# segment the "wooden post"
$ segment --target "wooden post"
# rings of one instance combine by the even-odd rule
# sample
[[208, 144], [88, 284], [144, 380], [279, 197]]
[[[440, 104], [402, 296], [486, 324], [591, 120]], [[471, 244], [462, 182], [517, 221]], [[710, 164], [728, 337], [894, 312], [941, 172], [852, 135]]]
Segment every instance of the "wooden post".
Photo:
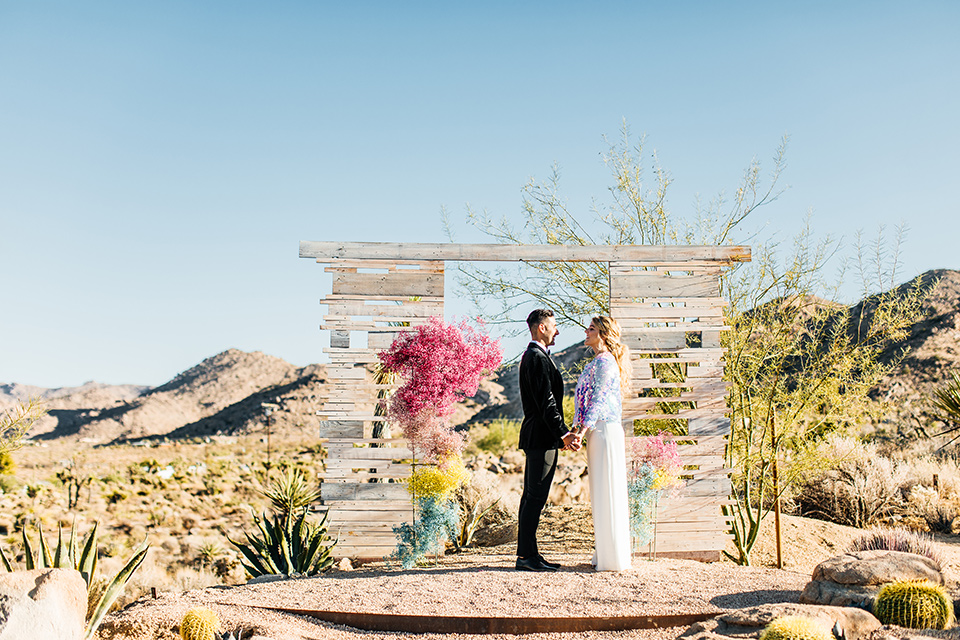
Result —
[[783, 568], [782, 551], [780, 494], [778, 476], [778, 456], [775, 421], [775, 416], [772, 412], [770, 416], [771, 436], [771, 441], [773, 453], [772, 475], [774, 495], [775, 533], [776, 543], [776, 562], [778, 570]]

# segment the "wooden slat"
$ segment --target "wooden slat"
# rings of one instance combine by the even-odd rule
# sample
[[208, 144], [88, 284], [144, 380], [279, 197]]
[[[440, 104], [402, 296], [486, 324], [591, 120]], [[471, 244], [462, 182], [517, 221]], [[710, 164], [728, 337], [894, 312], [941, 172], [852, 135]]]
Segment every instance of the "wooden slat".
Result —
[[320, 423], [319, 434], [319, 438], [348, 438], [353, 436], [362, 437], [363, 433], [363, 423], [358, 421], [323, 421]]
[[350, 363], [353, 364], [370, 364], [378, 362], [378, 358], [376, 352], [372, 350], [351, 348], [340, 349], [334, 348], [326, 348], [322, 351], [328, 354], [332, 362], [336, 364]]
[[719, 278], [714, 275], [689, 275], [669, 276], [651, 272], [638, 272], [630, 275], [617, 275], [610, 278], [610, 298], [684, 297], [715, 297], [719, 295]]
[[361, 448], [339, 449], [336, 454], [339, 459], [344, 460], [359, 460], [370, 461], [412, 458], [412, 451], [405, 447], [390, 447], [388, 448]]
[[387, 270], [392, 272], [419, 271], [444, 271], [444, 261], [428, 260], [387, 260], [361, 259], [359, 260], [333, 260], [328, 262], [329, 266], [324, 271], [340, 270], [375, 269]]
[[344, 242], [300, 241], [300, 258], [351, 260], [366, 259], [395, 260], [536, 261], [641, 262], [667, 262], [674, 264], [690, 261], [710, 261], [722, 265], [750, 261], [750, 246], [640, 245], [538, 245], [424, 243]]
[[368, 304], [366, 298], [350, 299], [339, 297], [332, 300], [322, 299], [321, 304], [328, 306], [328, 315], [335, 317], [368, 317], [387, 318], [397, 321], [426, 318], [443, 314], [443, 300], [436, 300], [431, 302], [403, 300], [401, 305], [396, 302], [382, 302], [378, 304]]
[[389, 422], [385, 416], [378, 416], [369, 414], [346, 412], [329, 412], [319, 411], [315, 414], [322, 420], [331, 421], [352, 421], [375, 422]]
[[381, 296], [440, 297], [444, 295], [444, 276], [440, 273], [422, 272], [413, 270], [394, 273], [334, 273], [332, 291], [333, 295], [361, 295], [372, 298]]
[[336, 500], [379, 499], [383, 498], [399, 500], [410, 496], [404, 484], [382, 483], [367, 483], [351, 484], [321, 483], [321, 496], [323, 500]]
[[360, 500], [344, 499], [336, 500], [332, 499], [328, 500], [323, 500], [324, 505], [332, 511], [341, 509], [346, 510], [354, 510], [377, 511], [393, 512], [401, 510], [405, 507], [413, 509], [409, 494], [401, 499], [389, 499], [385, 498], [376, 500]]

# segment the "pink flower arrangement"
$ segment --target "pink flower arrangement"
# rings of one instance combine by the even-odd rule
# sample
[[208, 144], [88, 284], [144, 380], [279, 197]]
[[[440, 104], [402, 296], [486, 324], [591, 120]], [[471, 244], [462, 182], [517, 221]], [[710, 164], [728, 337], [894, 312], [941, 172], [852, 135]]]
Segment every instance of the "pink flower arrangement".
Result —
[[387, 369], [401, 375], [405, 381], [388, 402], [388, 417], [398, 423], [416, 450], [436, 462], [461, 453], [464, 445], [463, 437], [449, 428], [446, 420], [454, 410], [456, 400], [474, 395], [481, 380], [495, 370], [501, 362], [503, 353], [499, 341], [472, 327], [465, 321], [447, 324], [439, 317], [432, 317], [425, 324], [400, 333], [389, 348], [379, 354], [380, 363]]
[[675, 489], [682, 485], [683, 481], [679, 477], [683, 469], [683, 463], [676, 444], [666, 432], [660, 432], [658, 435], [632, 438], [629, 459], [632, 461], [630, 475], [634, 477], [642, 473], [652, 473], [654, 477], [653, 490]]

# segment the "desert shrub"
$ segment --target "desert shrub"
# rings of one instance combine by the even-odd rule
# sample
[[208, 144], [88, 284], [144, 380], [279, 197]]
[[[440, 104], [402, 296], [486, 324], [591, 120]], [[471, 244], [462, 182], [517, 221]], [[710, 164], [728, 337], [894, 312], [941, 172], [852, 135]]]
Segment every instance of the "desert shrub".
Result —
[[17, 491], [22, 487], [22, 483], [14, 476], [10, 475], [0, 475], [0, 494], [13, 493]]
[[10, 452], [5, 450], [0, 450], [0, 475], [9, 475], [13, 474], [16, 468], [15, 462]]
[[941, 500], [929, 504], [922, 514], [931, 532], [940, 533], [952, 533], [953, 528], [953, 524], [958, 515], [957, 507], [952, 503]]
[[483, 521], [494, 511], [500, 502], [499, 483], [496, 476], [488, 471], [482, 470], [472, 474], [469, 482], [460, 486], [457, 491], [457, 499], [461, 516], [457, 535], [454, 539], [454, 544], [458, 549], [471, 546], [473, 541], [473, 537]]
[[918, 514], [923, 518], [931, 532], [940, 533], [951, 533], [954, 521], [958, 515], [958, 511], [956, 503], [945, 497], [936, 489], [919, 484], [911, 488], [908, 499], [911, 510]]
[[850, 438], [831, 438], [824, 445], [823, 459], [834, 463], [818, 475], [811, 476], [802, 484], [794, 500], [800, 515], [813, 517], [860, 528], [872, 526], [905, 507], [903, 491], [910, 478], [910, 470], [907, 465], [879, 454], [875, 445], [859, 442]]
[[941, 570], [947, 566], [946, 558], [937, 544], [930, 536], [901, 528], [883, 528], [869, 531], [851, 541], [847, 548], [849, 552], [872, 550], [882, 550], [897, 551], [924, 556], [935, 562]]
[[516, 420], [496, 419], [486, 426], [486, 431], [470, 442], [477, 450], [486, 452], [498, 456], [503, 455], [506, 451], [516, 449], [519, 441], [520, 422]]

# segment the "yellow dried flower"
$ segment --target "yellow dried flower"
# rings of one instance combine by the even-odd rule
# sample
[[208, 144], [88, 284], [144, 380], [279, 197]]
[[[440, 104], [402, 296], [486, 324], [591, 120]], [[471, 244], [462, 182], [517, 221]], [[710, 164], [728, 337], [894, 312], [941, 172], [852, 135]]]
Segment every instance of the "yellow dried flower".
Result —
[[462, 458], [458, 456], [452, 456], [436, 466], [420, 466], [413, 472], [408, 485], [408, 491], [418, 497], [444, 497], [456, 490], [459, 486], [467, 482], [470, 476], [469, 472], [465, 469]]

